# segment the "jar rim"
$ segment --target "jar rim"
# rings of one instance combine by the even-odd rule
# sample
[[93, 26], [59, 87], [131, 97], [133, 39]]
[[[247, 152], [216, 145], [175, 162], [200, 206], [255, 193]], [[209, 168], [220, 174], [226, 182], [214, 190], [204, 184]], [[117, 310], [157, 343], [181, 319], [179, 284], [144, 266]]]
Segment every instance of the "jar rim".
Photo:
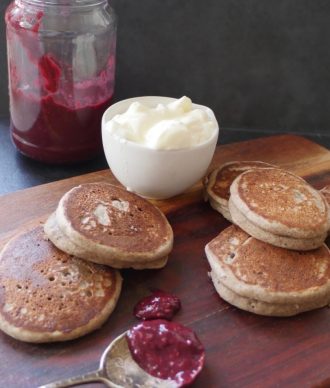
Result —
[[107, 0], [16, 0], [16, 2], [23, 3], [40, 7], [46, 6], [55, 6], [53, 7], [59, 6], [78, 7], [85, 7], [98, 5], [102, 4], [107, 3]]

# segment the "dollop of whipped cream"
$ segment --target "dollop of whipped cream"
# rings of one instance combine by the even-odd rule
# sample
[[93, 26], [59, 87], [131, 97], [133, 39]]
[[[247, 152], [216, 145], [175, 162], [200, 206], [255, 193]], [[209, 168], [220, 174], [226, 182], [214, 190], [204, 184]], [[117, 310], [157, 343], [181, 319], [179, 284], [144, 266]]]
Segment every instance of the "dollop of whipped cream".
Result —
[[125, 113], [116, 115], [106, 124], [106, 129], [114, 135], [120, 138], [140, 144], [152, 149], [174, 149], [189, 148], [203, 143], [210, 139], [216, 130], [217, 124], [213, 118], [208, 114], [206, 110], [193, 108], [192, 102], [190, 98], [185, 96], [167, 104], [159, 104], [153, 108], [139, 102], [133, 102], [129, 107]]

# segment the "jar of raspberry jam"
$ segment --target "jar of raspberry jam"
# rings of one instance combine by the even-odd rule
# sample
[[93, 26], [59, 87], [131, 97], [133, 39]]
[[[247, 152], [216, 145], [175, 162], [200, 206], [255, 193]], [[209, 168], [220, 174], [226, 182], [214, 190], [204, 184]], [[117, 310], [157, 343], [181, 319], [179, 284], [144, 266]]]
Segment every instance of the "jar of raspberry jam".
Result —
[[101, 151], [101, 118], [104, 111], [111, 103], [114, 86], [116, 32], [116, 17], [107, 0], [15, 0], [6, 11], [7, 40], [11, 126], [11, 134], [13, 142], [22, 153], [36, 160], [52, 163], [68, 163], [91, 159]]

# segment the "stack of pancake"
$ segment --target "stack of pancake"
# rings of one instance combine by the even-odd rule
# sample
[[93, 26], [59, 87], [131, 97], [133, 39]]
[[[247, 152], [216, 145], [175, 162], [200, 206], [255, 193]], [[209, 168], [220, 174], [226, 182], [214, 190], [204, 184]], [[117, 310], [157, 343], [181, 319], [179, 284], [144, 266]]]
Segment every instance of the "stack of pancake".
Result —
[[165, 265], [173, 244], [173, 233], [170, 225], [161, 211], [146, 200], [121, 188], [105, 183], [91, 183], [74, 187], [61, 198], [56, 210], [48, 219], [44, 226], [38, 225], [22, 233], [18, 234], [7, 243], [0, 253], [0, 329], [15, 338], [29, 342], [40, 342], [63, 341], [79, 337], [92, 331], [101, 326], [110, 315], [115, 307], [121, 291], [122, 279], [118, 270], [122, 268], [160, 268]]
[[219, 295], [228, 302], [242, 309], [263, 315], [288, 316], [328, 305], [330, 301], [330, 251], [324, 242], [330, 227], [330, 216], [329, 206], [325, 197], [326, 188], [319, 192], [301, 178], [285, 170], [259, 162], [232, 162], [224, 165], [212, 172], [205, 180], [205, 196], [209, 199], [212, 206], [235, 224], [222, 232], [204, 248], [211, 268], [210, 276]]
[[204, 179], [205, 199], [209, 201], [211, 206], [225, 217], [228, 221], [232, 222], [232, 218], [228, 206], [230, 195], [230, 185], [238, 175], [253, 168], [265, 168], [274, 167], [273, 165], [259, 161], [242, 161], [238, 162], [228, 162], [215, 169]]
[[54, 245], [69, 254], [97, 263], [108, 265], [114, 268], [133, 268], [137, 269], [160, 268], [166, 264], [168, 255], [172, 248], [173, 242], [173, 232], [166, 218], [161, 211], [149, 202], [135, 194], [115, 186], [104, 183], [92, 183], [79, 186], [72, 189], [62, 197], [54, 214], [51, 215], [45, 225], [45, 232]]

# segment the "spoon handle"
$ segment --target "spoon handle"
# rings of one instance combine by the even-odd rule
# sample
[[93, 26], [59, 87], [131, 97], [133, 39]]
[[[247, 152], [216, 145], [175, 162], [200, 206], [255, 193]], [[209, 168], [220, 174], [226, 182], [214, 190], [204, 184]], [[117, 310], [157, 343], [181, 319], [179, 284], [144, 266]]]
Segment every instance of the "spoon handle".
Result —
[[83, 375], [78, 376], [60, 380], [44, 385], [37, 387], [40, 388], [61, 388], [70, 387], [78, 385], [85, 384], [93, 382], [102, 382], [111, 387], [109, 380], [105, 378], [105, 377], [102, 370], [98, 370], [96, 371], [90, 372]]

